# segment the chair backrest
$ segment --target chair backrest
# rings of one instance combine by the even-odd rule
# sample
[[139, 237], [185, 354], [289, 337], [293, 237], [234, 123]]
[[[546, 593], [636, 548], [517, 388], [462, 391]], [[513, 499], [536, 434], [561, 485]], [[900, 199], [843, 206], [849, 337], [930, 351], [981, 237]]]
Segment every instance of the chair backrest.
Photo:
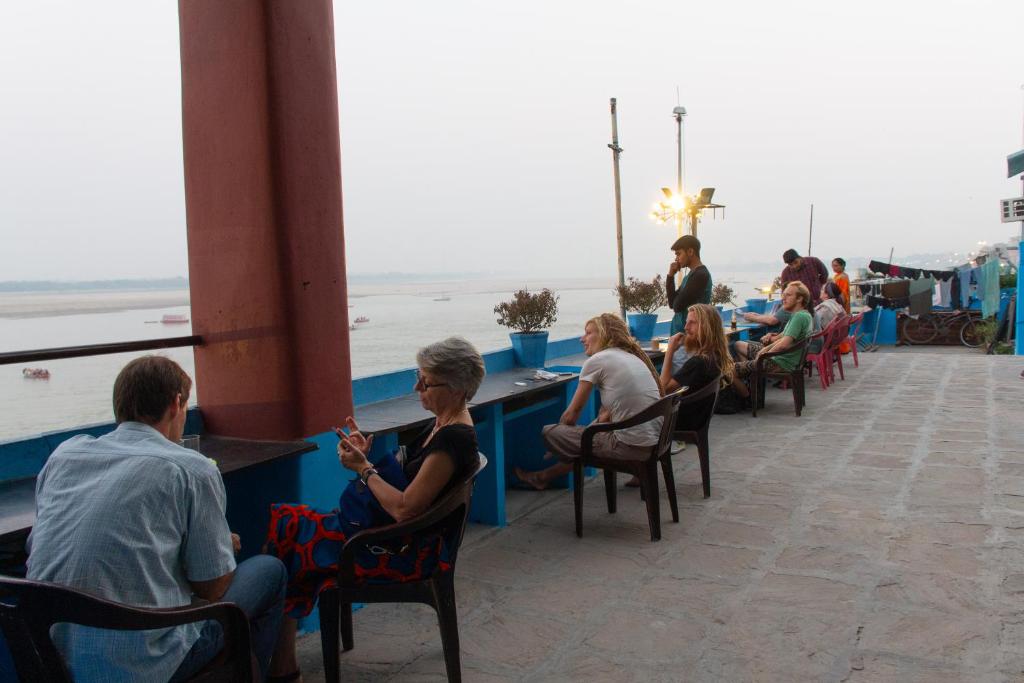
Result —
[[863, 311], [849, 318], [849, 329], [850, 331], [849, 336], [857, 337], [864, 315]]
[[487, 457], [482, 453], [478, 453], [479, 463], [475, 469], [466, 473], [452, 489], [420, 515], [406, 521], [362, 531], [349, 538], [342, 548], [339, 567], [343, 580], [343, 585], [355, 586], [355, 557], [357, 552], [392, 539], [398, 539], [408, 536], [442, 536], [446, 542], [449, 564], [454, 565], [465, 532], [475, 479], [488, 463]]
[[720, 372], [711, 383], [696, 391], [687, 391], [682, 394], [677, 402], [676, 421], [678, 426], [679, 415], [685, 410], [692, 411], [695, 416], [693, 422], [696, 426], [693, 431], [701, 431], [707, 428], [713, 416], [717, 399], [721, 386], [722, 375]]
[[662, 423], [658, 443], [652, 447], [652, 457], [656, 459], [667, 453], [671, 443], [671, 436], [674, 429], [676, 413], [676, 408], [679, 399], [684, 393], [684, 388], [680, 389], [661, 398], [637, 414], [620, 422], [610, 423], [593, 423], [585, 429], [582, 438], [582, 452], [585, 459], [591, 457], [593, 437], [596, 433], [606, 431], [617, 431], [649, 422], [662, 417]]
[[224, 632], [226, 657], [220, 667], [203, 671], [213, 680], [248, 682], [253, 680], [249, 624], [244, 612], [233, 603], [216, 603], [169, 609], [138, 608], [103, 599], [66, 586], [11, 577], [0, 577], [0, 625], [14, 661], [19, 678], [24, 681], [72, 682], [70, 674], [50, 636], [50, 629], [54, 624], [65, 623], [104, 629], [133, 631], [171, 627], [213, 619], [219, 622]]

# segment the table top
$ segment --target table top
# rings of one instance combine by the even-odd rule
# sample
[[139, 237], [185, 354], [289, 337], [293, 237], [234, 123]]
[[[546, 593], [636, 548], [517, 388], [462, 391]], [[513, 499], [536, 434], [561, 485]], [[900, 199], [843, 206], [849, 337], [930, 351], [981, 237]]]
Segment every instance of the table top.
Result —
[[[202, 434], [200, 438], [200, 450], [202, 454], [216, 461], [219, 470], [225, 474], [268, 461], [312, 451], [317, 448], [316, 444], [306, 441], [285, 441], [255, 440]], [[36, 477], [0, 482], [0, 541], [10, 540], [28, 532], [35, 521], [35, 493]]]
[[[378, 435], [420, 426], [434, 419], [434, 415], [422, 407], [417, 393], [413, 392], [391, 399], [362, 405], [355, 408], [355, 419], [361, 430]], [[578, 377], [578, 373], [565, 373], [552, 380], [534, 380], [535, 368], [517, 368], [510, 370], [487, 375], [474, 397], [469, 403], [470, 409], [491, 405], [563, 385]]]

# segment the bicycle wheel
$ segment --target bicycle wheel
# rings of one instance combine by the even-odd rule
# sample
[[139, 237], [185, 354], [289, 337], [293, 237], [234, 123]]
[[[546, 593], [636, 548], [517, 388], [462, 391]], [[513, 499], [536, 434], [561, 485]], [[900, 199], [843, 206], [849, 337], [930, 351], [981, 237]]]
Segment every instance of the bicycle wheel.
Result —
[[932, 341], [936, 337], [938, 330], [935, 320], [931, 317], [920, 317], [916, 319], [912, 318], [907, 318], [904, 322], [902, 331], [905, 341], [911, 344], [926, 344]]
[[963, 325], [960, 330], [959, 336], [962, 344], [968, 347], [973, 348], [980, 346], [983, 340], [981, 333], [974, 319], [968, 319]]

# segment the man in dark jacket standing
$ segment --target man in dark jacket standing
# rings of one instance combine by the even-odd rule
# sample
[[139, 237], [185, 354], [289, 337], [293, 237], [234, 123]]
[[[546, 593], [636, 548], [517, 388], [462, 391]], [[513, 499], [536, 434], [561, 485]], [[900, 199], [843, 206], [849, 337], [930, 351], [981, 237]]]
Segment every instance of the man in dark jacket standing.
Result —
[[[683, 331], [688, 310], [691, 305], [698, 303], [710, 304], [713, 284], [710, 272], [700, 259], [700, 242], [695, 236], [683, 235], [670, 247], [675, 254], [675, 258], [670, 264], [666, 284], [666, 292], [669, 304], [674, 312], [671, 328], [672, 335]], [[674, 371], [686, 360], [685, 348], [681, 348], [672, 361]], [[690, 268], [689, 273], [683, 277], [681, 285], [677, 290], [675, 283], [675, 275], [683, 268]]]
[[782, 290], [791, 282], [800, 282], [805, 285], [811, 294], [812, 300], [810, 311], [820, 302], [822, 288], [829, 279], [829, 271], [821, 260], [813, 256], [801, 257], [795, 249], [787, 249], [783, 255], [783, 260], [787, 264], [780, 276]]

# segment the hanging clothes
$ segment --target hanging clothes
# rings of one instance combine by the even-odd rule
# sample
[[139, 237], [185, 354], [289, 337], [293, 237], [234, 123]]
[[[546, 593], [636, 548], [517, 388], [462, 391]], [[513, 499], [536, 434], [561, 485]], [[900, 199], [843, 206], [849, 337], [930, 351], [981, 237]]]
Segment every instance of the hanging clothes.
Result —
[[952, 288], [955, 278], [951, 278], [950, 280], [939, 282], [939, 298], [940, 300], [939, 305], [947, 308], [952, 307]]
[[995, 258], [989, 258], [980, 269], [981, 276], [978, 290], [982, 308], [982, 317], [986, 318], [998, 314], [1000, 299], [999, 274], [999, 260]]
[[955, 271], [923, 269], [904, 267], [872, 260], [869, 263], [868, 267], [871, 272], [883, 273], [893, 277], [897, 277], [913, 279], [917, 279], [921, 277], [929, 277], [940, 280], [947, 281], [953, 277]]
[[921, 279], [915, 280], [911, 280], [909, 284], [909, 302], [910, 314], [915, 316], [926, 315], [931, 312], [932, 306], [932, 296], [935, 286], [935, 280], [930, 277], [922, 277]]
[[967, 309], [969, 306], [971, 290], [972, 270], [971, 266], [962, 266], [957, 269], [960, 281], [960, 295], [961, 303], [960, 308]]
[[890, 298], [871, 295], [866, 296], [866, 303], [868, 307], [873, 308], [899, 309], [908, 307], [910, 303], [909, 297], [902, 297]]

